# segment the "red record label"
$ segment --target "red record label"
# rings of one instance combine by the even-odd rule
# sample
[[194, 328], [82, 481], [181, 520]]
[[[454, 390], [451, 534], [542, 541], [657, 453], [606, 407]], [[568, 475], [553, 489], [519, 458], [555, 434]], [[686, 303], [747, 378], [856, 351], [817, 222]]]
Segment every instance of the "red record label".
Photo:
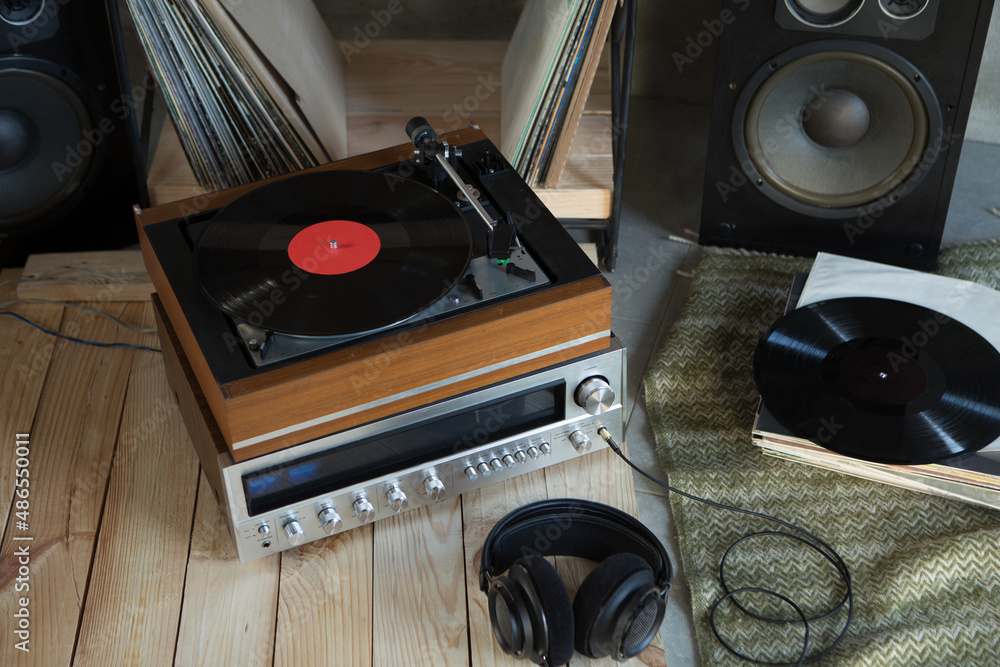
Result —
[[308, 226], [297, 233], [288, 244], [288, 258], [299, 268], [314, 274], [327, 275], [337, 275], [352, 272], [369, 264], [379, 254], [381, 243], [378, 234], [366, 225], [348, 220], [329, 220]]

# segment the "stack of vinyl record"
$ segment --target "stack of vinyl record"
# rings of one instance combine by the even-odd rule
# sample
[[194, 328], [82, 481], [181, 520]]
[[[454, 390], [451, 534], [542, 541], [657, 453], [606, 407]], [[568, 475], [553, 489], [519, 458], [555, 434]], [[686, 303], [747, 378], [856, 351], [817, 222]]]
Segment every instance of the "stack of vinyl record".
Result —
[[502, 74], [501, 135], [503, 139], [502, 151], [514, 167], [530, 185], [545, 182], [561, 143], [568, 149], [599, 58], [616, 3], [609, 0], [529, 0], [522, 13], [504, 60]]
[[797, 299], [795, 286], [788, 311], [761, 338], [754, 357], [754, 377], [762, 398], [752, 437], [767, 454], [928, 493], [1000, 509], [1000, 293], [972, 283], [821, 253]]
[[302, 169], [346, 156], [346, 124], [342, 57], [311, 0], [295, 0], [279, 3], [224, 3], [220, 0], [126, 0], [151, 70], [163, 96], [196, 179], [204, 189], [218, 190]]

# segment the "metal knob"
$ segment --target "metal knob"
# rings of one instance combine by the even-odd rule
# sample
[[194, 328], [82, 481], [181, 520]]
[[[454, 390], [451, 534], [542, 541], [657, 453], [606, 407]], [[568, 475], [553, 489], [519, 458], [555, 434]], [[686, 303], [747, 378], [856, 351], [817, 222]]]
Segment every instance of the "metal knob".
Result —
[[515, 467], [516, 463], [515, 459], [509, 454], [505, 454], [502, 458], [502, 462], [507, 468], [511, 468]]
[[610, 409], [615, 403], [615, 393], [607, 382], [601, 377], [592, 377], [585, 380], [578, 387], [574, 396], [576, 403], [591, 415], [599, 415]]
[[331, 535], [337, 531], [342, 527], [342, 521], [338, 512], [332, 507], [328, 506], [321, 509], [318, 515], [322, 528], [327, 535]]
[[270, 534], [271, 530], [270, 526], [266, 523], [262, 523], [264, 524], [259, 525], [257, 529], [258, 533], [263, 536], [266, 536]]
[[590, 450], [592, 443], [588, 436], [580, 430], [576, 430], [570, 434], [569, 439], [578, 453], [584, 453]]
[[386, 492], [386, 497], [392, 510], [398, 513], [407, 507], [408, 501], [406, 495], [396, 483], [389, 486]]
[[538, 449], [540, 450], [542, 454], [546, 456], [550, 455], [552, 450], [548, 442], [544, 442], [539, 445]]
[[354, 509], [356, 516], [361, 523], [366, 523], [375, 515], [375, 508], [366, 496], [360, 496], [353, 504]]
[[493, 470], [498, 472], [504, 470], [504, 466], [499, 458], [495, 458], [490, 461], [490, 465], [493, 469]]
[[514, 457], [518, 463], [524, 463], [528, 457], [523, 450], [516, 450], [514, 453]]
[[467, 466], [464, 471], [467, 477], [470, 481], [474, 481], [478, 479], [479, 475], [475, 467], [471, 466]]
[[532, 459], [536, 459], [540, 456], [540, 452], [538, 448], [533, 445], [528, 447], [527, 453]]
[[436, 501], [444, 498], [446, 491], [445, 486], [441, 480], [435, 475], [431, 475], [424, 480], [424, 486], [425, 494], [432, 500]]
[[294, 546], [299, 544], [303, 541], [304, 535], [304, 531], [300, 523], [297, 520], [293, 519], [284, 523], [283, 528], [286, 535], [290, 543]]
[[490, 467], [487, 463], [483, 462], [478, 464], [477, 468], [480, 474], [484, 477], [488, 477], [492, 471]]

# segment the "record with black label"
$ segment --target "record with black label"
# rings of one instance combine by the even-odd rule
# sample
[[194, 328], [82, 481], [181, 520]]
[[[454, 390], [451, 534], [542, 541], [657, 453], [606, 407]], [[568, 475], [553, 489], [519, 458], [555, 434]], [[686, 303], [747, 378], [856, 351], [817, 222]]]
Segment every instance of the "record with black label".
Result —
[[373, 331], [406, 321], [441, 298], [463, 276], [472, 256], [472, 236], [465, 218], [450, 200], [426, 185], [392, 175], [365, 171], [324, 171], [290, 177], [257, 188], [228, 204], [214, 217], [193, 251], [196, 275], [207, 296], [224, 312], [241, 321], [267, 330], [298, 335], [337, 336]]
[[764, 404], [788, 431], [838, 453], [869, 461], [892, 464], [925, 464], [957, 458], [978, 450], [1000, 438], [1000, 353], [975, 330], [934, 310], [897, 300], [856, 297], [829, 300], [802, 306], [779, 319], [762, 337], [754, 354], [754, 377]]

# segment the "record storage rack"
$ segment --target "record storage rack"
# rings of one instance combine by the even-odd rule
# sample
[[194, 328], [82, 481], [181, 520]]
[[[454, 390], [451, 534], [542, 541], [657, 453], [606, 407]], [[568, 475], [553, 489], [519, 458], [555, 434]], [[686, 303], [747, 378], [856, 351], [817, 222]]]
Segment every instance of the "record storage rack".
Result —
[[[501, 40], [375, 40], [346, 67], [348, 157], [406, 143], [402, 127], [415, 115], [424, 115], [434, 126], [449, 131], [475, 124], [497, 144], [500, 139], [500, 90], [492, 84], [500, 82], [500, 68], [509, 42]], [[617, 263], [617, 244], [633, 49], [636, 0], [624, 0], [617, 9], [605, 47], [558, 185], [536, 185], [535, 190], [542, 202], [568, 227], [595, 230], [601, 235], [599, 253], [606, 269], [613, 270]], [[156, 143], [147, 177], [152, 206], [205, 194], [189, 166], [171, 119], [167, 117]]]

